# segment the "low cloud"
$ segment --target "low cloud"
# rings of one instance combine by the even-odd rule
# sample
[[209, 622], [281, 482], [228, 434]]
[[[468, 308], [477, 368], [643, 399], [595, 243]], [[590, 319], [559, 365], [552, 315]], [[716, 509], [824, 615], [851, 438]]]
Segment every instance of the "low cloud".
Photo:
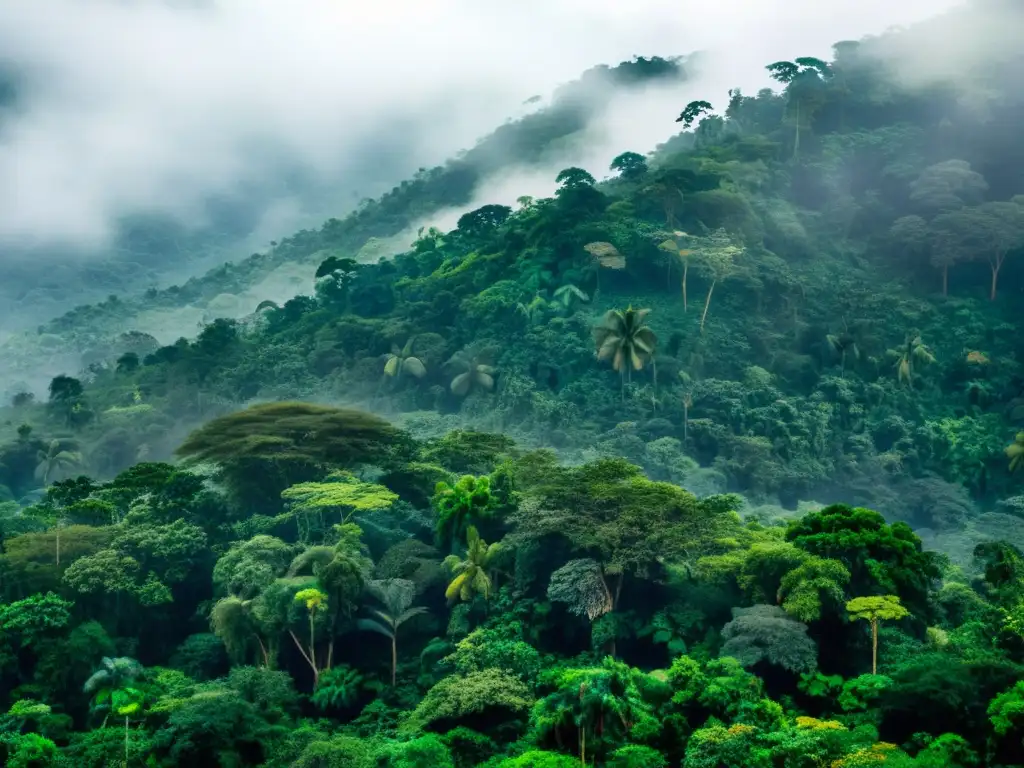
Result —
[[204, 203], [212, 197], [243, 197], [248, 189], [271, 190], [269, 208], [281, 236], [302, 212], [283, 176], [291, 173], [352, 195], [379, 191], [420, 167], [439, 163], [523, 109], [523, 101], [575, 78], [587, 67], [643, 56], [709, 51], [711, 64], [701, 78], [664, 98], [634, 102], [635, 112], [617, 112], [600, 128], [603, 148], [646, 151], [675, 132], [674, 117], [690, 95], [720, 103], [732, 85], [751, 91], [767, 83], [762, 67], [773, 60], [804, 55], [828, 56], [831, 44], [918, 20], [962, 3], [954, 0], [721, 0], [717, 3], [672, 0], [524, 0], [513, 4], [472, 0], [377, 0], [373, 3], [331, 0], [164, 0], [33, 0], [0, 4], [0, 71], [13, 72], [18, 95], [14, 108], [0, 117], [0, 244], [39, 247], [103, 247], [121, 216], [151, 212], [170, 213], [189, 223], [203, 223]]

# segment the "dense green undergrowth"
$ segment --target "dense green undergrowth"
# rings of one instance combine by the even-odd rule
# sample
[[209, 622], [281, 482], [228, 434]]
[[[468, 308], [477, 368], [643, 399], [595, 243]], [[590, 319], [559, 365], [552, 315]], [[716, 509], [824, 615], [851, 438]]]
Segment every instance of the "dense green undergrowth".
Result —
[[[19, 392], [2, 414], [9, 433], [0, 448], [0, 744], [9, 765], [379, 766], [688, 768], [1021, 765], [1024, 730], [1024, 508], [1014, 475], [1024, 455], [1018, 311], [1024, 264], [1024, 157], [1013, 129], [1024, 117], [1012, 61], [990, 53], [947, 85], [911, 86], [881, 54], [929, 30], [837, 45], [833, 62], [802, 58], [769, 66], [781, 92], [733, 93], [726, 110], [693, 101], [680, 117], [688, 130], [647, 157], [624, 151], [603, 184], [578, 167], [562, 170], [554, 198], [476, 208], [449, 233], [425, 228], [409, 251], [366, 263], [365, 243], [455, 202], [417, 178], [422, 209], [383, 202], [284, 241], [263, 259], [305, 271], [311, 292], [231, 319], [207, 317], [197, 336], [164, 346], [140, 331], [104, 341], [86, 369], [53, 378], [45, 403]], [[259, 258], [182, 289], [232, 296]], [[52, 323], [39, 344], [113, 311], [111, 301]], [[171, 293], [151, 300], [173, 308]]]

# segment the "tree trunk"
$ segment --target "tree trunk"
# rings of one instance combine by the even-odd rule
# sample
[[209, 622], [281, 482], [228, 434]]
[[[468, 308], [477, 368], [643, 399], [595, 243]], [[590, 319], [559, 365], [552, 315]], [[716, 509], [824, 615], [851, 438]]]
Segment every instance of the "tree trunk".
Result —
[[796, 129], [794, 147], [794, 157], [798, 157], [800, 145], [800, 104], [799, 99], [796, 99]]
[[707, 296], [704, 310], [702, 316], [700, 326], [700, 332], [703, 333], [706, 317], [709, 308], [713, 290], [717, 281], [713, 281], [711, 285]]
[[396, 634], [392, 634], [391, 641], [392, 639], [391, 648], [391, 683], [393, 689], [396, 684], [397, 649]]
[[948, 296], [948, 264], [944, 264], [942, 270], [942, 277], [943, 295], [944, 297]]
[[258, 634], [254, 633], [254, 637], [257, 639], [264, 662], [264, 666], [269, 669], [270, 667], [270, 662], [268, 653], [266, 648], [262, 640]]
[[687, 311], [687, 281], [688, 265], [688, 261], [684, 261], [684, 266], [682, 280], [682, 295], [684, 307], [684, 313], [688, 312]]
[[996, 299], [998, 278], [1002, 263], [1002, 258], [998, 258], [996, 261], [991, 263], [992, 276], [991, 281], [990, 300], [993, 301]]
[[871, 623], [872, 631], [873, 652], [872, 659], [872, 675], [877, 675], [877, 659], [878, 637], [878, 619], [873, 619]]
[[310, 658], [311, 664], [314, 670], [315, 677], [317, 673], [317, 668], [315, 652], [315, 632], [314, 615], [312, 611], [310, 613]]
[[56, 528], [56, 564], [59, 568], [60, 562], [60, 532], [61, 528], [59, 522]]
[[129, 761], [129, 720], [126, 714], [125, 719], [125, 768], [127, 768]]
[[685, 448], [688, 441], [688, 407], [684, 402], [684, 439], [683, 443]]

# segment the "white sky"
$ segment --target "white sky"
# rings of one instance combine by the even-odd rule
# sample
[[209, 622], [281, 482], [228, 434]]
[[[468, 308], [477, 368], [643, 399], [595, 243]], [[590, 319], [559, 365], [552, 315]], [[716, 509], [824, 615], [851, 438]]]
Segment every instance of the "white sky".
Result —
[[[808, 55], [828, 57], [832, 43], [906, 24], [962, 3], [956, 0], [459, 0], [0, 0], [0, 60], [31, 79], [27, 99], [14, 117], [0, 119], [0, 238], [46, 244], [101, 245], [115, 216], [134, 211], [163, 210], [193, 218], [203, 197], [265, 180], [278, 166], [269, 159], [285, 157], [324, 179], [335, 179], [387, 127], [409, 121], [410, 131], [393, 139], [411, 147], [416, 166], [437, 164], [519, 111], [522, 100], [573, 79], [596, 63], [614, 64], [636, 55], [677, 55], [701, 49], [716, 53], [714, 72], [687, 87], [692, 96], [723, 102], [726, 89], [737, 84], [750, 93], [766, 83], [763, 66], [777, 59]], [[609, 149], [646, 151], [675, 132], [680, 103], [674, 94], [671, 102], [641, 105], [635, 122], [621, 116], [605, 133]], [[354, 189], [366, 179], [348, 179]]]

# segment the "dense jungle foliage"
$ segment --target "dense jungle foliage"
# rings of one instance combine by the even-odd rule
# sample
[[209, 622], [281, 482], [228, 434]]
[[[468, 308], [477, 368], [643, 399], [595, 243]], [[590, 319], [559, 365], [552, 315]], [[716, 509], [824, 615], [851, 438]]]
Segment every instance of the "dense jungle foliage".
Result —
[[[268, 258], [308, 264], [311, 292], [237, 318], [209, 318], [196, 337], [163, 346], [142, 332], [125, 332], [85, 368], [52, 378], [46, 398], [20, 391], [3, 411], [0, 485], [0, 755], [8, 766], [273, 766], [381, 768], [667, 768], [973, 768], [1024, 765], [1024, 501], [1013, 473], [1024, 466], [1024, 383], [1017, 309], [1024, 281], [1024, 97], [1019, 86], [1024, 59], [984, 55], [950, 81], [911, 82], [883, 55], [934, 33], [928, 24], [868, 41], [839, 43], [830, 62], [804, 57], [767, 66], [779, 89], [680, 106], [683, 132], [648, 156], [628, 150], [610, 160], [614, 178], [601, 184], [580, 167], [561, 170], [554, 198], [475, 208], [449, 233], [425, 227], [410, 251], [364, 262], [366, 237], [396, 214], [382, 202], [282, 241]], [[236, 268], [226, 266], [203, 284], [229, 285]]]

